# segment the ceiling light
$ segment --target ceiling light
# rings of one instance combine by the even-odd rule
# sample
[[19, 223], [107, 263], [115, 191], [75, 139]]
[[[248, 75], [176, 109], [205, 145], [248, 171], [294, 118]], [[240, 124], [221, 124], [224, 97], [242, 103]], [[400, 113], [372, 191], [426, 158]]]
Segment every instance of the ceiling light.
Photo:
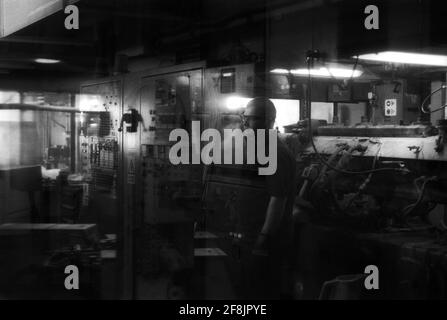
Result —
[[282, 69], [279, 68], [275, 69], [274, 69], [270, 71], [271, 73], [280, 74], [288, 74], [289, 72], [290, 71], [286, 69]]
[[61, 62], [60, 60], [52, 59], [40, 58], [38, 58], [34, 60], [35, 62], [43, 64], [55, 64]]
[[389, 62], [394, 63], [411, 64], [433, 66], [447, 66], [447, 56], [441, 55], [424, 54], [390, 51], [383, 52], [375, 53], [359, 55], [358, 59], [374, 61]]
[[323, 77], [344, 78], [355, 78], [359, 77], [364, 73], [360, 70], [353, 70], [353, 68], [347, 68], [333, 67], [325, 68], [327, 67], [322, 67], [317, 69], [318, 68], [309, 69], [305, 68], [299, 69], [295, 69], [290, 71], [293, 75], [306, 76], [310, 75], [316, 77]]

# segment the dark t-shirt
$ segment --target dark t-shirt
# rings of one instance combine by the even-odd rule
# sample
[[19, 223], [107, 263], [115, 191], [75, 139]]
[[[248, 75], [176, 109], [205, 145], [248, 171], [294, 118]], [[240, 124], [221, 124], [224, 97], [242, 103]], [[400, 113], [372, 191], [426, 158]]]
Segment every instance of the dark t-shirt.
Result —
[[267, 192], [270, 197], [286, 198], [286, 202], [280, 227], [278, 234], [273, 237], [279, 241], [278, 245], [283, 245], [292, 241], [293, 231], [293, 219], [292, 215], [294, 200], [296, 193], [296, 162], [294, 157], [290, 150], [278, 139], [277, 148], [277, 167], [276, 172], [272, 175], [266, 176], [266, 184]]
[[293, 230], [294, 226], [292, 216], [293, 205], [296, 192], [296, 162], [293, 155], [285, 145], [278, 140], [277, 147], [277, 165], [276, 172], [272, 175], [266, 175], [264, 179], [265, 185], [265, 190], [263, 190], [263, 199], [259, 199], [259, 203], [262, 203], [264, 208], [257, 213], [256, 228], [258, 231], [257, 236], [261, 231], [263, 222], [265, 221], [268, 203], [271, 197], [285, 198], [286, 202], [280, 225], [279, 231], [272, 236], [272, 241], [268, 242], [269, 252], [268, 257], [260, 256], [253, 253], [253, 243], [246, 243], [249, 245], [241, 248], [240, 254], [243, 273], [241, 279], [243, 297], [247, 299], [280, 299], [280, 293], [288, 293], [286, 283], [290, 283], [292, 276], [291, 272], [293, 264]]

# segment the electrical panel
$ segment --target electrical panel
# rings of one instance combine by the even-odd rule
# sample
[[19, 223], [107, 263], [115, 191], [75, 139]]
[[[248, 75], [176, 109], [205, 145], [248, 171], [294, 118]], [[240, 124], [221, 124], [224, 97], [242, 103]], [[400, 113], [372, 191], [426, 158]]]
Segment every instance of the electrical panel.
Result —
[[142, 109], [141, 113], [145, 127], [142, 134], [142, 144], [157, 145], [169, 145], [169, 135], [172, 130], [179, 128], [187, 128], [194, 114], [202, 112], [202, 71], [196, 71], [177, 73], [167, 75], [144, 78], [142, 86], [141, 99]]
[[205, 206], [207, 210], [207, 229], [230, 241], [235, 240], [239, 241], [254, 240], [262, 227], [264, 220], [264, 216], [259, 214], [267, 207], [269, 198], [266, 191], [264, 178], [257, 175], [256, 170], [228, 168], [216, 166], [210, 171], [206, 186]]
[[393, 81], [384, 83], [376, 86], [377, 104], [374, 108], [373, 113], [373, 123], [378, 124], [391, 124], [395, 125], [404, 124], [409, 124], [418, 121], [420, 101], [420, 98], [418, 94], [414, 94], [410, 92], [408, 82], [404, 80], [400, 80], [398, 81]]
[[87, 85], [81, 87], [81, 93], [79, 101], [79, 107], [82, 111], [79, 121], [80, 125], [79, 130], [79, 144], [80, 148], [79, 161], [80, 171], [89, 178], [91, 186], [95, 189], [101, 189], [115, 192], [117, 181], [117, 171], [119, 167], [119, 134], [122, 94], [120, 81], [111, 81], [99, 84]]
[[209, 128], [214, 128], [220, 130], [226, 128], [235, 128], [239, 127], [240, 118], [240, 114], [248, 99], [255, 97], [256, 84], [257, 80], [255, 76], [255, 64], [243, 64], [230, 67], [209, 68], [205, 70], [204, 81], [204, 85], [206, 89], [204, 93], [205, 112], [207, 116], [204, 120], [204, 127]]
[[[169, 159], [169, 148], [177, 141], [169, 141], [169, 134], [176, 129], [184, 129], [190, 132], [191, 120], [202, 118], [202, 70], [194, 70], [186, 72], [178, 72], [165, 75], [143, 78], [141, 97], [141, 114], [145, 128], [141, 131], [141, 154], [142, 160], [144, 216], [146, 222], [159, 222], [167, 217], [166, 209], [182, 211], [187, 201], [200, 198], [201, 190], [202, 166], [189, 164], [173, 165]], [[178, 214], [170, 218], [174, 220], [178, 219]]]

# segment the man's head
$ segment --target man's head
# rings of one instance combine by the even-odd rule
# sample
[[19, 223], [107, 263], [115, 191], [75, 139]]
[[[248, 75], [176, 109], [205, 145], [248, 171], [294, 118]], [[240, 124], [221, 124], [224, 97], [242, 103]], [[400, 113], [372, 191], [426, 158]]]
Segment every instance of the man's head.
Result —
[[249, 101], [243, 113], [243, 123], [245, 127], [250, 128], [254, 130], [259, 129], [272, 129], [275, 121], [276, 115], [276, 109], [274, 105], [268, 98], [264, 97], [257, 97]]

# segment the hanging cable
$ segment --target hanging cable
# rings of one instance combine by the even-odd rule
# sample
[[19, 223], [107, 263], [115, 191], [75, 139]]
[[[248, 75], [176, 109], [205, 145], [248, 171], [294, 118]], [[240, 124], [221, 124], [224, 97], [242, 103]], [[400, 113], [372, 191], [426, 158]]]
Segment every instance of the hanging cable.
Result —
[[433, 110], [426, 110], [424, 107], [427, 101], [436, 93], [446, 88], [447, 88], [447, 85], [442, 85], [441, 87], [432, 92], [425, 98], [421, 104], [420, 109], [423, 113], [428, 114], [430, 114], [443, 109], [447, 107], [447, 104], [442, 105], [442, 106], [437, 108]]
[[[344, 210], [345, 210], [349, 209], [357, 198], [366, 188], [370, 182], [372, 178], [373, 174], [373, 172], [371, 172], [360, 186], [357, 191], [354, 195], [349, 201], [347, 205], [345, 206]], [[376, 165], [376, 163], [379, 159], [380, 149], [381, 151], [382, 144], [380, 144], [376, 153], [376, 155], [373, 162], [372, 169], [375, 169]]]
[[[436, 176], [435, 176], [427, 178], [428, 177], [421, 177], [414, 182], [417, 188], [419, 194], [416, 202], [405, 207], [402, 211], [402, 217], [405, 218], [409, 216], [416, 208], [422, 201], [425, 193], [427, 183], [438, 180]], [[423, 180], [423, 183], [420, 189], [417, 185], [417, 180]]]

